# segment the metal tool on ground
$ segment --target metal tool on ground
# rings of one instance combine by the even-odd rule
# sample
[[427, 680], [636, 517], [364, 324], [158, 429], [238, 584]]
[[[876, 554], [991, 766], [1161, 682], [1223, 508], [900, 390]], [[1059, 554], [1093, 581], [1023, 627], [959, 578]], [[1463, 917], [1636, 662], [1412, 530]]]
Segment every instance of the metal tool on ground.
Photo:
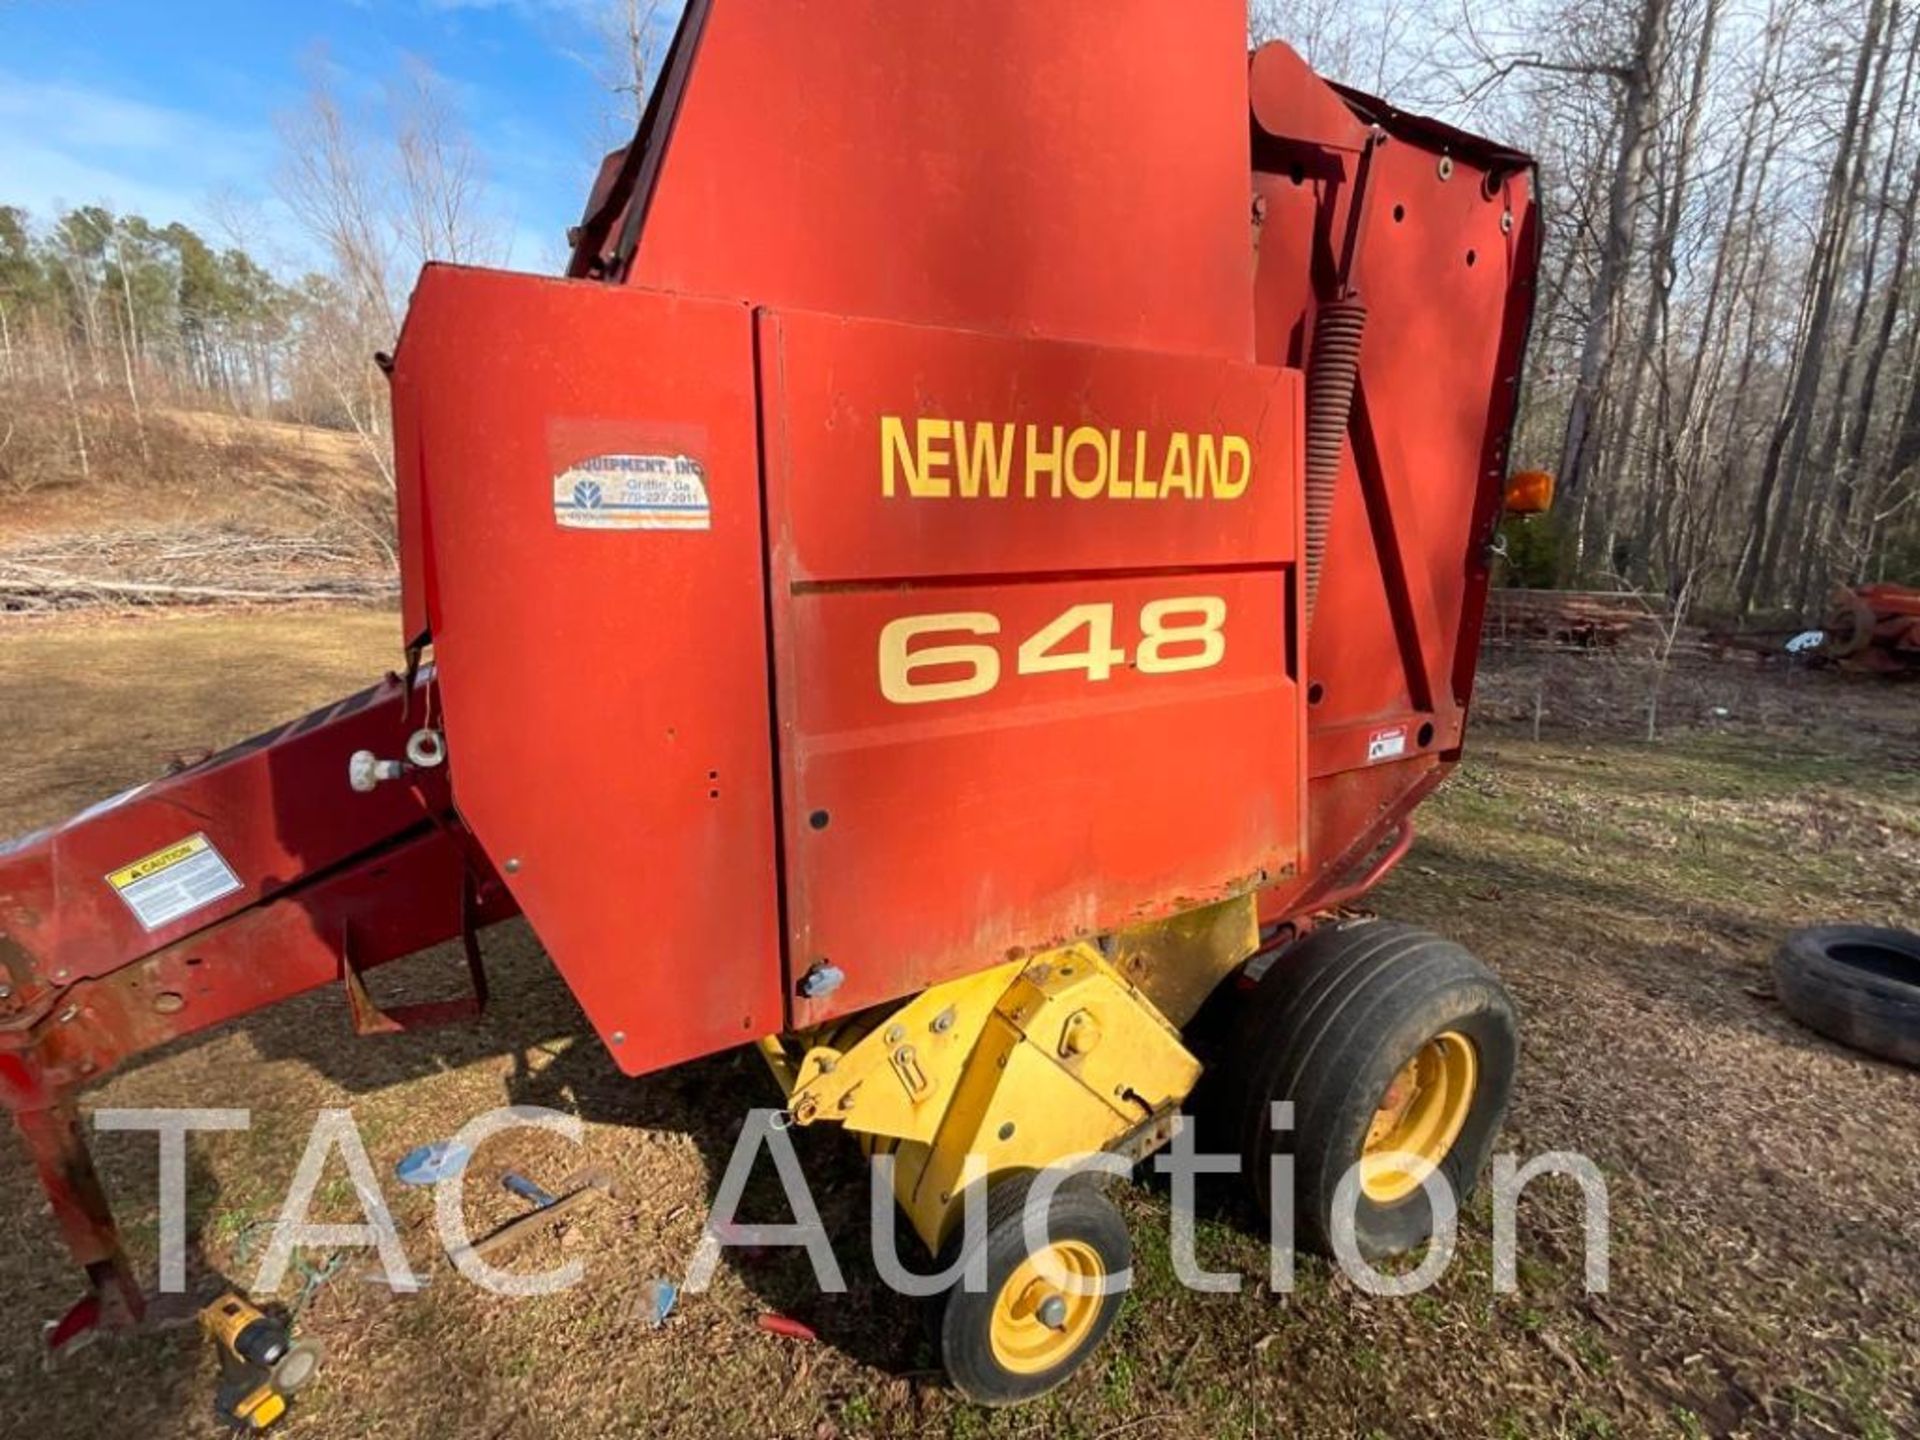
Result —
[[[1332, 1164], [1368, 1163], [1355, 1230], [1368, 1253], [1405, 1251], [1433, 1229], [1422, 1177], [1441, 1167], [1466, 1190], [1488, 1157], [1513, 1084], [1514, 1019], [1500, 984], [1459, 947], [1406, 927], [1338, 921], [1408, 853], [1413, 812], [1461, 758], [1501, 513], [1546, 505], [1550, 484], [1507, 463], [1539, 259], [1534, 167], [1527, 155], [1325, 80], [1281, 43], [1246, 52], [1246, 0], [1033, 5], [1030, 0], [688, 0], [639, 129], [592, 186], [563, 279], [436, 263], [422, 272], [387, 372], [393, 409], [403, 665], [373, 687], [0, 850], [0, 1083], [102, 1323], [137, 1318], [144, 1301], [85, 1145], [75, 1096], [128, 1057], [315, 988], [339, 986], [356, 1031], [383, 1035], [474, 1013], [486, 999], [482, 929], [523, 914], [620, 1072], [637, 1076], [758, 1041], [794, 1125], [837, 1125], [892, 1160], [896, 1198], [928, 1252], [975, 1244], [990, 1287], [936, 1298], [937, 1353], [958, 1388], [987, 1404], [1025, 1401], [1065, 1381], [1115, 1323], [1118, 1276], [1132, 1260], [1124, 1217], [1098, 1189], [1036, 1184], [1038, 1171], [1090, 1151], [1137, 1159], [1166, 1144], [1204, 1069], [1256, 1187], [1281, 1143], [1298, 1151], [1307, 1237], [1325, 1236]], [[468, 997], [382, 1010], [364, 972], [443, 942], [460, 942]], [[593, 1191], [579, 1187], [479, 1242], [488, 1255], [552, 1225]], [[1027, 1254], [1023, 1209], [1049, 1196], [1052, 1244]], [[957, 1223], [970, 1197], [985, 1198], [985, 1236]]]
[[677, 1305], [680, 1290], [674, 1283], [663, 1278], [657, 1278], [646, 1282], [641, 1286], [636, 1298], [636, 1315], [647, 1329], [658, 1329], [663, 1327]]
[[291, 1398], [315, 1377], [325, 1355], [318, 1341], [294, 1339], [287, 1324], [260, 1311], [238, 1292], [227, 1292], [200, 1312], [201, 1325], [217, 1349], [220, 1365], [220, 1380], [214, 1403], [216, 1416], [239, 1433], [258, 1434], [269, 1430], [286, 1415]]
[[761, 1331], [784, 1338], [805, 1342], [815, 1342], [818, 1338], [817, 1331], [805, 1323], [780, 1314], [765, 1312], [757, 1316], [756, 1325]]
[[612, 1194], [613, 1187], [610, 1173], [600, 1166], [590, 1165], [573, 1172], [561, 1182], [560, 1193], [538, 1208], [504, 1223], [473, 1244], [470, 1252], [481, 1260], [492, 1261], [561, 1222], [592, 1197]]
[[556, 1198], [553, 1194], [518, 1172], [508, 1171], [502, 1175], [501, 1182], [504, 1188], [538, 1208], [545, 1208], [555, 1204]]

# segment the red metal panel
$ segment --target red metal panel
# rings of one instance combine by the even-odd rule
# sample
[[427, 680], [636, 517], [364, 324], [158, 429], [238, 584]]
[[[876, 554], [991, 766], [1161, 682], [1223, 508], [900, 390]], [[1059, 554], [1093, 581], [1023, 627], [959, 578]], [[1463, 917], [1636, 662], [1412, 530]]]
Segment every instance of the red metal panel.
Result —
[[[1378, 464], [1365, 476], [1351, 456], [1343, 471], [1330, 534], [1317, 637], [1309, 657], [1309, 677], [1324, 688], [1315, 722], [1330, 724], [1388, 714], [1414, 705], [1421, 684], [1449, 705], [1448, 681], [1460, 628], [1476, 496], [1482, 485], [1490, 385], [1496, 382], [1504, 310], [1515, 269], [1515, 241], [1502, 232], [1503, 196], [1482, 193], [1481, 172], [1456, 159], [1442, 180], [1437, 155], [1415, 145], [1389, 143], [1375, 157], [1369, 220], [1355, 276], [1370, 316], [1361, 354], [1359, 413]], [[1260, 300], [1264, 358], [1282, 362], [1310, 331], [1316, 207], [1327, 206], [1335, 216], [1333, 234], [1342, 233], [1350, 185], [1332, 184], [1333, 203], [1312, 183], [1296, 186], [1283, 174], [1259, 183], [1269, 208], [1261, 253]], [[1395, 568], [1416, 629], [1410, 651], [1395, 630], [1388, 573]], [[1363, 483], [1377, 487], [1372, 505]]]
[[[423, 821], [387, 846], [214, 924], [99, 978], [62, 989], [29, 991], [19, 1016], [1, 1014], [0, 1053], [0, 1107], [23, 1110], [53, 1103], [140, 1052], [341, 979], [344, 949], [360, 969], [386, 963], [460, 934], [467, 859], [458, 835]], [[483, 925], [507, 918], [514, 912], [503, 891], [490, 883], [474, 918]], [[345, 997], [337, 1023], [348, 1034]]]
[[393, 428], [397, 555], [401, 586], [402, 643], [412, 647], [433, 628], [427, 604], [433, 590], [431, 550], [425, 533], [422, 485], [425, 464], [416, 408], [395, 405], [392, 416]]
[[[469, 894], [475, 925], [508, 918], [514, 906], [451, 820], [445, 769], [428, 770], [360, 795], [348, 787], [348, 756], [359, 748], [394, 757], [433, 707], [432, 678], [423, 675], [411, 693], [396, 677], [83, 812], [62, 825], [0, 845], [0, 1106], [17, 1110], [51, 1106], [132, 1054], [340, 978], [344, 954], [366, 969], [462, 933]], [[144, 893], [115, 888], [130, 866], [151, 871]], [[152, 927], [156, 902], [174, 911]]]
[[[440, 664], [455, 801], [623, 1069], [636, 1074], [781, 1028], [762, 540], [751, 323], [744, 307], [583, 283], [432, 266], [423, 276], [397, 357], [395, 405], [415, 410], [423, 448], [423, 526], [432, 557], [434, 648]], [[704, 476], [705, 513], [647, 490], [645, 515], [620, 511], [623, 477], [660, 459]], [[575, 510], [573, 473], [593, 481], [596, 516]]]
[[[782, 752], [790, 979], [823, 960], [846, 972], [845, 987], [819, 1004], [795, 1003], [795, 1021], [808, 1024], [1033, 949], [1272, 882], [1299, 862], [1301, 831], [1300, 699], [1294, 680], [1300, 376], [1231, 362], [786, 313], [762, 320], [763, 386]], [[974, 648], [902, 670], [903, 657], [953, 643]], [[1198, 494], [1168, 482], [1191, 455]], [[926, 630], [887, 647], [903, 626]]]
[[685, 96], [671, 127], [653, 135], [666, 154], [631, 274], [634, 283], [686, 293], [743, 297], [757, 303], [1249, 359], [1250, 355], [1248, 140], [1244, 0], [1090, 0], [1041, 4], [1017, 0], [720, 0], [707, 18]]
[[[879, 580], [1128, 568], [1232, 566], [1292, 558], [1297, 516], [1280, 492], [1295, 482], [1286, 460], [1295, 441], [1296, 376], [1235, 362], [956, 332], [922, 326], [784, 311], [767, 317], [763, 331], [779, 448], [771, 498], [776, 540], [793, 582]], [[1185, 435], [1189, 488], [1166, 484], [1169, 451]], [[1222, 436], [1247, 442], [1224, 455]]]
[[[1302, 363], [1350, 232], [1358, 237], [1350, 278], [1369, 315], [1306, 664], [1310, 698], [1310, 873], [1265, 897], [1262, 912], [1275, 920], [1311, 907], [1369, 854], [1458, 756], [1489, 572], [1486, 545], [1499, 504], [1537, 261], [1538, 238], [1527, 157], [1325, 84], [1285, 45], [1268, 45], [1252, 61], [1249, 92], [1256, 126], [1254, 185], [1264, 209], [1255, 291], [1258, 356], [1269, 363]], [[1372, 124], [1391, 138], [1374, 152], [1362, 199], [1360, 149]]]

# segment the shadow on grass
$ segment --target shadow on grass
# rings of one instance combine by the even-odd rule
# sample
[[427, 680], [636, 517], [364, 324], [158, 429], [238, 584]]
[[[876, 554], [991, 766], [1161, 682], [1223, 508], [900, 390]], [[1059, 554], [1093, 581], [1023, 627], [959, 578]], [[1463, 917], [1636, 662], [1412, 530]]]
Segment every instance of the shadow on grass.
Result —
[[[637, 1078], [623, 1075], [592, 1030], [569, 989], [521, 922], [509, 922], [484, 936], [493, 982], [493, 1000], [480, 1022], [394, 1036], [352, 1038], [341, 996], [316, 993], [238, 1022], [264, 1059], [296, 1061], [353, 1096], [411, 1085], [430, 1087], [438, 1075], [492, 1058], [509, 1058], [505, 1102], [575, 1114], [589, 1123], [685, 1135], [695, 1143], [705, 1174], [705, 1203], [709, 1209], [752, 1108], [779, 1105], [778, 1089], [755, 1051], [742, 1047]], [[867, 1172], [856, 1146], [834, 1126], [789, 1131], [849, 1288], [841, 1295], [821, 1294], [804, 1249], [726, 1250], [725, 1262], [766, 1309], [811, 1325], [823, 1340], [863, 1363], [897, 1375], [932, 1368], [917, 1304], [883, 1285], [871, 1259]], [[736, 1220], [743, 1224], [791, 1221], [770, 1157], [761, 1153]], [[442, 986], [460, 962], [443, 953], [389, 968], [436, 967], [431, 977], [418, 970], [406, 979], [406, 998], [419, 998], [415, 985]], [[902, 1263], [915, 1270], [931, 1268], [903, 1221], [899, 1238]], [[618, 1176], [645, 1204], [645, 1172]], [[528, 1058], [537, 1051], [547, 1057], [536, 1068]], [[137, 1061], [152, 1063], [178, 1046]], [[394, 976], [377, 972], [372, 980], [391, 982]], [[441, 1138], [424, 1132], [408, 1142]]]
[[[1670, 888], [1564, 866], [1526, 863], [1504, 856], [1466, 850], [1423, 836], [1412, 862], [1437, 871], [1436, 886], [1469, 886], [1471, 893], [1498, 895], [1492, 903], [1513, 916], [1530, 918], [1511, 927], [1506, 945], [1527, 951], [1532, 975], [1550, 980], [1558, 967], [1600, 966], [1656, 1003], [1683, 1007], [1698, 1023], [1762, 1036], [1771, 1042], [1813, 1052], [1853, 1054], [1792, 1022], [1771, 998], [1770, 957], [1785, 931], [1779, 921], [1694, 894], [1677, 898]], [[1735, 963], [1660, 937], [1672, 933], [1677, 919], [1692, 931], [1720, 937], [1748, 957]], [[1605, 928], [1604, 951], [1584, 954], [1565, 945], [1568, 934]], [[1577, 924], [1554, 923], [1556, 914]]]

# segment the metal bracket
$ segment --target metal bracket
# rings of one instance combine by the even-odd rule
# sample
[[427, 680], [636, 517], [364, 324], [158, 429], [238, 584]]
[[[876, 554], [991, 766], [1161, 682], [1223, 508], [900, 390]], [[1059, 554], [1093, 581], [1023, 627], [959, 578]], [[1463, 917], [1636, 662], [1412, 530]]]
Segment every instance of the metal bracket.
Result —
[[1155, 1108], [1147, 1119], [1106, 1146], [1108, 1153], [1118, 1154], [1136, 1165], [1169, 1144], [1179, 1126], [1189, 1122], [1180, 1114], [1180, 1101], [1170, 1101]]
[[490, 993], [477, 931], [477, 898], [471, 873], [462, 878], [462, 940], [471, 992], [458, 998], [413, 1003], [384, 1010], [372, 997], [353, 958], [351, 930], [343, 934], [341, 946], [342, 980], [355, 1033], [362, 1036], [405, 1033], [477, 1019], [484, 1011]]
[[86, 1271], [90, 1290], [59, 1319], [46, 1327], [45, 1340], [50, 1351], [62, 1352], [94, 1332], [128, 1328], [143, 1319], [146, 1302], [118, 1234], [110, 1203], [88, 1150], [77, 1107], [69, 1099], [45, 1109], [15, 1112], [14, 1121], [36, 1168], [70, 1252]]

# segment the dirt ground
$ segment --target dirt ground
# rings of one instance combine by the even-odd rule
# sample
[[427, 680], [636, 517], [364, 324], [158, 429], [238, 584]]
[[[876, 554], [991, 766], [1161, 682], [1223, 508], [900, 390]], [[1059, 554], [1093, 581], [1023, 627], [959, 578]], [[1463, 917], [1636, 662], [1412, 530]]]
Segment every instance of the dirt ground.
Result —
[[[1121, 1193], [1139, 1245], [1136, 1288], [1106, 1348], [1069, 1386], [1035, 1407], [991, 1414], [961, 1403], [937, 1376], [912, 1305], [882, 1289], [864, 1259], [865, 1192], [856, 1154], [836, 1135], [803, 1133], [800, 1154], [848, 1268], [850, 1294], [822, 1298], [794, 1256], [733, 1263], [657, 1332], [636, 1317], [637, 1287], [684, 1271], [745, 1105], [772, 1098], [754, 1057], [732, 1054], [637, 1082], [620, 1077], [522, 926], [489, 935], [496, 1003], [476, 1028], [350, 1042], [341, 998], [319, 993], [133, 1064], [91, 1093], [92, 1104], [247, 1106], [251, 1129], [196, 1139], [189, 1158], [193, 1284], [203, 1297], [226, 1276], [248, 1281], [318, 1108], [349, 1106], [382, 1178], [404, 1151], [503, 1101], [552, 1105], [584, 1117], [587, 1154], [615, 1170], [624, 1191], [524, 1255], [530, 1269], [580, 1257], [588, 1282], [567, 1296], [507, 1301], [482, 1294], [433, 1261], [425, 1194], [385, 1187], [426, 1290], [400, 1299], [311, 1258], [281, 1293], [331, 1357], [284, 1433], [294, 1437], [863, 1436], [1629, 1436], [1920, 1435], [1919, 1075], [1856, 1056], [1796, 1028], [1770, 999], [1766, 959], [1782, 930], [1821, 919], [1920, 922], [1920, 689], [1728, 665], [1685, 670], [1665, 688], [1660, 739], [1644, 740], [1644, 675], [1606, 659], [1504, 657], [1491, 667], [1467, 762], [1424, 812], [1420, 844], [1373, 903], [1462, 940], [1504, 976], [1523, 1012], [1523, 1068], [1505, 1146], [1522, 1157], [1578, 1149], [1600, 1163], [1612, 1186], [1612, 1276], [1606, 1295], [1582, 1292], [1578, 1199], [1567, 1181], [1541, 1182], [1521, 1205], [1521, 1293], [1494, 1294], [1485, 1205], [1466, 1216], [1460, 1256], [1442, 1284], [1415, 1300], [1369, 1300], [1328, 1265], [1307, 1259], [1295, 1295], [1267, 1293], [1264, 1248], [1232, 1207], [1202, 1223], [1201, 1259], [1253, 1277], [1239, 1295], [1188, 1293], [1169, 1269], [1164, 1189], [1149, 1183]], [[55, 620], [0, 629], [0, 720], [9, 739], [0, 834], [51, 821], [152, 772], [169, 753], [232, 740], [368, 680], [393, 662], [394, 619], [374, 611]], [[212, 1359], [191, 1327], [100, 1343], [44, 1369], [38, 1330], [76, 1291], [35, 1185], [12, 1141], [0, 1151], [0, 1435], [211, 1434]], [[103, 1134], [95, 1144], [135, 1253], [151, 1274], [157, 1224], [152, 1137]], [[478, 1176], [509, 1164], [550, 1182], [579, 1160], [562, 1142], [509, 1136], [476, 1158]], [[755, 1329], [768, 1309], [806, 1320], [821, 1340], [802, 1344]], [[450, 983], [444, 956], [411, 963], [399, 984], [415, 994]], [[484, 1182], [470, 1187], [476, 1227], [507, 1216], [515, 1203]], [[351, 1187], [337, 1165], [320, 1192], [324, 1215], [352, 1218]]]
[[392, 489], [363, 438], [335, 430], [206, 412], [154, 408], [137, 423], [131, 413], [110, 409], [96, 417], [123, 443], [100, 457], [89, 479], [64, 478], [23, 485], [0, 472], [0, 621], [76, 611], [220, 604], [283, 597], [350, 595], [389, 605], [395, 593]]
[[[76, 529], [137, 528], [237, 519], [271, 530], [311, 535], [328, 519], [390, 509], [390, 487], [384, 482], [368, 445], [355, 435], [336, 430], [212, 412], [158, 408], [146, 413], [144, 431], [147, 454], [117, 457], [124, 463], [104, 466], [88, 484], [52, 484], [0, 491], [0, 555], [13, 543]], [[117, 426], [129, 426], [130, 416], [109, 411]]]

